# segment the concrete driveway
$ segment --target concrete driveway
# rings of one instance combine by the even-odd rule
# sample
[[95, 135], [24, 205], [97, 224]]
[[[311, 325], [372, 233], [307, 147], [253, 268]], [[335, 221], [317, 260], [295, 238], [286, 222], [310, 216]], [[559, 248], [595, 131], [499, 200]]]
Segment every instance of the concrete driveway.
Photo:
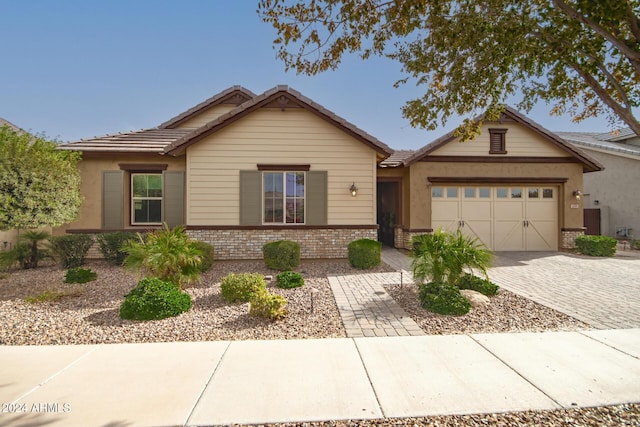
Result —
[[493, 267], [489, 270], [490, 279], [501, 287], [581, 320], [598, 329], [640, 328], [640, 257], [637, 253], [620, 252], [613, 258], [598, 258], [555, 252], [497, 252]]

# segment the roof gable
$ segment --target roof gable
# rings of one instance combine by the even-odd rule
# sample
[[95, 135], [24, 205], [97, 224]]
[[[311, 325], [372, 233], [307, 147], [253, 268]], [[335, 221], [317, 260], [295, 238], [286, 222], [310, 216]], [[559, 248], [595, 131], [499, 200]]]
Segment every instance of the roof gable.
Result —
[[161, 129], [171, 129], [176, 128], [199, 115], [218, 105], [225, 104], [229, 104], [237, 106], [255, 97], [255, 94], [242, 86], [236, 85], [225, 90], [204, 101], [182, 113], [163, 123], [158, 127]]
[[181, 154], [187, 147], [228, 126], [260, 108], [277, 108], [281, 109], [296, 108], [302, 108], [313, 113], [376, 151], [381, 159], [387, 158], [393, 152], [388, 146], [344, 119], [287, 86], [281, 85], [256, 96], [223, 115], [168, 145], [165, 149], [165, 154], [176, 155]]
[[[598, 162], [550, 131], [525, 116], [509, 106], [505, 106], [505, 108], [501, 115], [500, 122], [505, 123], [514, 122], [519, 124], [541, 137], [546, 141], [550, 143], [556, 148], [567, 154], [568, 158], [583, 165], [583, 171], [588, 172], [602, 170], [602, 166]], [[417, 151], [403, 162], [406, 167], [416, 162], [430, 160], [436, 157], [436, 151], [440, 150], [446, 145], [458, 139], [454, 130], [435, 140], [429, 144]], [[485, 118], [484, 114], [473, 119], [477, 122]], [[499, 158], [509, 162], [510, 157], [503, 157], [499, 156]], [[491, 126], [494, 122], [486, 122]], [[510, 158], [514, 161], [519, 160], [515, 158]]]

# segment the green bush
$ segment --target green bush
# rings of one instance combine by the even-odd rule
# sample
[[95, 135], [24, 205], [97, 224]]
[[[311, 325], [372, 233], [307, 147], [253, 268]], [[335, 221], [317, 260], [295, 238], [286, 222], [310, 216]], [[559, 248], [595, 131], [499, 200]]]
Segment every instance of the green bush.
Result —
[[281, 288], [288, 288], [286, 289], [300, 287], [304, 285], [304, 281], [303, 276], [299, 273], [291, 271], [287, 271], [280, 273], [276, 276], [277, 282], [276, 280], [276, 285]]
[[256, 273], [239, 273], [241, 274], [230, 273], [221, 280], [221, 294], [222, 298], [231, 303], [240, 302], [246, 302], [250, 301], [253, 295], [258, 293], [263, 290], [266, 290], [266, 283], [263, 275]]
[[51, 247], [55, 257], [62, 267], [66, 269], [77, 267], [84, 265], [86, 255], [94, 242], [92, 235], [82, 234], [70, 234], [68, 235], [50, 237]]
[[67, 270], [65, 276], [65, 283], [84, 283], [96, 280], [98, 274], [90, 269], [76, 268], [72, 268]]
[[640, 250], [640, 239], [632, 239], [630, 242], [630, 246], [631, 248], [636, 250]]
[[461, 277], [457, 283], [459, 289], [468, 289], [476, 291], [481, 293], [487, 296], [493, 296], [497, 294], [499, 290], [498, 286], [489, 280], [481, 278], [477, 276], [470, 274], [466, 274]]
[[192, 301], [190, 295], [181, 291], [174, 283], [167, 281], [163, 281], [157, 278], [145, 278], [139, 282], [137, 286], [128, 293], [120, 307], [120, 317], [124, 319], [139, 320], [153, 320], [176, 316], [191, 309]]
[[287, 299], [282, 296], [271, 294], [266, 290], [262, 290], [251, 297], [249, 314], [252, 316], [256, 316], [274, 320], [278, 320], [284, 318], [287, 313], [286, 306], [288, 303]]
[[447, 315], [463, 315], [468, 313], [471, 307], [470, 302], [461, 294], [459, 288], [451, 284], [430, 282], [428, 283], [419, 285], [419, 295], [422, 307], [432, 312]]
[[300, 246], [297, 242], [286, 240], [281, 240], [267, 243], [263, 245], [263, 255], [266, 266], [271, 269], [281, 271], [291, 270], [297, 267], [300, 262]]
[[181, 226], [170, 229], [165, 222], [163, 229], [149, 233], [145, 236], [138, 235], [137, 240], [128, 242], [123, 249], [127, 254], [123, 264], [125, 268], [136, 271], [145, 271], [151, 276], [166, 281], [170, 281], [182, 287], [200, 279], [201, 274], [202, 254], [195, 241], [190, 239]]
[[464, 272], [465, 268], [472, 270], [476, 268], [486, 275], [487, 268], [491, 265], [492, 253], [476, 239], [462, 234], [459, 230], [454, 233], [449, 233], [439, 229], [433, 233], [415, 236], [412, 240], [412, 250], [410, 254], [413, 259], [411, 264], [414, 280], [418, 283], [424, 283], [429, 280], [438, 283], [447, 283], [455, 285]]
[[350, 242], [348, 245], [348, 257], [350, 265], [359, 269], [368, 269], [379, 265], [381, 261], [381, 252], [382, 244], [381, 242], [369, 239], [361, 239]]
[[135, 233], [127, 232], [111, 232], [98, 235], [96, 239], [99, 245], [100, 251], [106, 261], [110, 263], [118, 266], [122, 265], [127, 255], [127, 254], [124, 250], [124, 246], [137, 238]]
[[590, 256], [607, 257], [614, 256], [616, 252], [617, 240], [611, 237], [605, 236], [581, 235], [576, 238], [575, 241], [577, 249], [582, 254]]
[[212, 268], [214, 261], [214, 246], [206, 242], [200, 241], [193, 241], [195, 246], [201, 253], [201, 264], [200, 269], [202, 272], [206, 272]]

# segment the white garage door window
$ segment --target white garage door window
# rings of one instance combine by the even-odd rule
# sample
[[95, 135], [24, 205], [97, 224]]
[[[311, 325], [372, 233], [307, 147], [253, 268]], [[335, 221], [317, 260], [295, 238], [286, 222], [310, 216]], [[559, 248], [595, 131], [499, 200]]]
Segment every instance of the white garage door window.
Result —
[[534, 251], [557, 250], [558, 228], [558, 216], [557, 187], [528, 185], [530, 186], [435, 186], [431, 187], [432, 203], [432, 225], [434, 229], [441, 228], [448, 231], [460, 230], [465, 234], [477, 238], [489, 248], [498, 251]]

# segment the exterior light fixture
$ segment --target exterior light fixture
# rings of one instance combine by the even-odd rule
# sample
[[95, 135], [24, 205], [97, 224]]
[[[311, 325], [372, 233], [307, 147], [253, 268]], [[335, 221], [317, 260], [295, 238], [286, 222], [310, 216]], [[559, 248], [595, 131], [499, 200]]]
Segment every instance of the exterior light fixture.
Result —
[[355, 182], [351, 185], [350, 190], [352, 197], [356, 197], [357, 195], [358, 189], [355, 184]]
[[579, 190], [575, 190], [574, 192], [573, 190], [573, 196], [577, 199], [575, 200], [580, 200], [582, 196], [582, 192]]

